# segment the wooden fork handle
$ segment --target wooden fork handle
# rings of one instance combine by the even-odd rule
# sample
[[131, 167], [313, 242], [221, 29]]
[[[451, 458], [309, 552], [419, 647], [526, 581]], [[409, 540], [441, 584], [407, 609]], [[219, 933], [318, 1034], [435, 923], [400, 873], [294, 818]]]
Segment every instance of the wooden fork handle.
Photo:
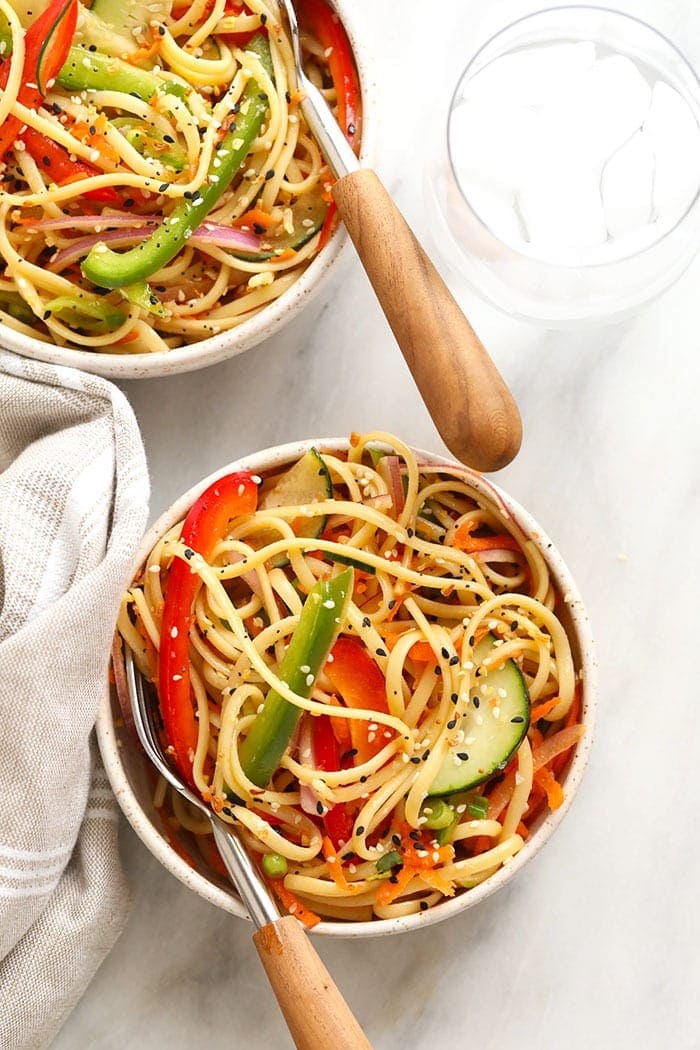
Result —
[[296, 1046], [300, 1050], [372, 1050], [371, 1045], [319, 957], [310, 939], [294, 916], [286, 916], [259, 929], [253, 937], [256, 948]]
[[429, 412], [446, 445], [457, 458], [480, 471], [492, 471], [508, 465], [519, 449], [522, 435], [520, 416], [513, 398], [487, 352], [375, 173], [367, 168], [346, 175], [333, 186], [333, 197]]

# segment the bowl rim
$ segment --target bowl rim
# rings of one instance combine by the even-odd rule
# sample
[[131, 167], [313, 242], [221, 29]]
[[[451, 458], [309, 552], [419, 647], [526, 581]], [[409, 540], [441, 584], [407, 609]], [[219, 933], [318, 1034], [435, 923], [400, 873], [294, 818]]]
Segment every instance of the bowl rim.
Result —
[[[316, 296], [324, 284], [328, 274], [348, 249], [349, 239], [344, 224], [339, 224], [328, 242], [289, 289], [239, 326], [196, 343], [187, 344], [164, 353], [122, 354], [75, 349], [27, 336], [7, 326], [0, 326], [0, 347], [27, 358], [51, 364], [71, 367], [108, 378], [122, 380], [156, 378], [199, 370], [235, 357], [258, 345], [275, 334]], [[372, 164], [377, 152], [379, 111], [374, 56], [365, 42], [371, 38], [365, 27], [365, 17], [347, 0], [333, 0], [333, 4], [348, 34], [359, 77], [362, 99], [363, 120], [360, 159], [362, 166]]]
[[[373, 937], [406, 932], [438, 923], [474, 906], [508, 883], [544, 846], [566, 815], [580, 785], [592, 745], [597, 703], [597, 662], [589, 618], [577, 587], [560, 553], [532, 516], [513, 498], [484, 476], [445, 457], [414, 448], [414, 452], [436, 465], [457, 466], [468, 475], [470, 483], [483, 495], [503, 503], [519, 527], [534, 541], [544, 558], [560, 592], [567, 595], [567, 604], [581, 659], [580, 669], [583, 673], [583, 701], [582, 716], [586, 729], [566, 774], [564, 803], [556, 810], [550, 812], [512, 860], [478, 886], [447, 899], [430, 909], [409, 916], [360, 922], [322, 921], [312, 930], [314, 934], [333, 937]], [[124, 770], [114, 724], [110, 693], [107, 687], [103, 696], [96, 724], [98, 742], [107, 775], [121, 809], [139, 838], [168, 871], [210, 903], [239, 917], [250, 920], [240, 900], [189, 867], [152, 823], [142, 808]], [[335, 451], [349, 448], [348, 439], [316, 438], [282, 444], [240, 458], [217, 470], [193, 486], [162, 513], [146, 533], [133, 559], [133, 574], [140, 568], [156, 542], [170, 527], [183, 518], [195, 500], [213, 482], [232, 471], [246, 469], [258, 473], [293, 461], [313, 446]]]

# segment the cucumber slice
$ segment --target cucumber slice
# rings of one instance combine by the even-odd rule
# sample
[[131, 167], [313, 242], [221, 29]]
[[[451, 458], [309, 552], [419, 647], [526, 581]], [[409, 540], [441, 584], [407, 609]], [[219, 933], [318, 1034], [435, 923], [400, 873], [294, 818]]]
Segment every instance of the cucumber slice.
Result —
[[376, 570], [374, 566], [367, 563], [358, 558], [347, 555], [342, 555], [327, 551], [324, 556], [331, 561], [355, 568], [364, 572], [370, 575], [376, 575]]
[[262, 261], [272, 258], [288, 249], [298, 250], [319, 232], [325, 220], [329, 205], [320, 191], [305, 194], [291, 207], [293, 224], [293, 232], [289, 235], [281, 225], [276, 233], [262, 235], [262, 246], [260, 252], [250, 253], [236, 251], [231, 254], [246, 261]]
[[[481, 783], [505, 766], [521, 743], [528, 729], [530, 716], [530, 699], [523, 676], [513, 660], [508, 660], [502, 668], [488, 671], [476, 678], [476, 687], [472, 689], [470, 708], [462, 720], [460, 727], [464, 734], [464, 740], [450, 749], [428, 793], [437, 796], [465, 790]], [[495, 636], [488, 634], [474, 649], [474, 664], [483, 667], [483, 659], [498, 651], [494, 647]], [[493, 708], [488, 700], [495, 689], [496, 704]], [[485, 697], [480, 690], [483, 683], [490, 688]]]
[[[279, 479], [273, 487], [263, 494], [259, 504], [260, 510], [268, 510], [280, 507], [304, 506], [325, 500], [332, 497], [333, 491], [330, 473], [317, 449], [311, 448]], [[326, 526], [326, 515], [301, 519], [296, 526], [296, 535], [313, 538], [318, 537]], [[263, 546], [279, 539], [279, 535], [272, 530], [259, 535], [258, 545]], [[275, 567], [288, 564], [288, 560], [283, 554], [274, 560]]]

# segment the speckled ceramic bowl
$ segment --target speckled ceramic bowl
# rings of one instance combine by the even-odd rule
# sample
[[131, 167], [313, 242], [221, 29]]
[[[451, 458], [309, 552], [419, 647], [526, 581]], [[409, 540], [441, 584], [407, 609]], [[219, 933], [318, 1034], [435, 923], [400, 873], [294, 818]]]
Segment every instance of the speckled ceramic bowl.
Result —
[[[317, 255], [293, 286], [259, 313], [236, 328], [200, 342], [162, 353], [136, 354], [99, 353], [66, 348], [28, 337], [5, 326], [0, 326], [0, 345], [23, 356], [55, 364], [65, 365], [115, 379], [134, 379], [165, 376], [196, 370], [225, 360], [252, 348], [277, 332], [304, 308], [326, 284], [341, 254], [349, 243], [345, 228], [340, 224], [322, 251]], [[347, 0], [330, 0], [345, 26], [353, 49], [360, 80], [363, 110], [361, 161], [368, 164], [375, 157], [377, 136], [376, 88], [371, 57], [365, 43], [370, 37], [358, 6]]]
[[[564, 561], [540, 526], [518, 503], [480, 475], [469, 470], [469, 483], [493, 500], [533, 539], [545, 560], [558, 593], [567, 596], [565, 625], [572, 645], [576, 667], [583, 672], [583, 720], [587, 729], [563, 778], [565, 801], [559, 809], [542, 816], [524, 846], [511, 862], [481, 884], [425, 911], [407, 917], [367, 922], [321, 921], [312, 932], [330, 936], [361, 937], [384, 935], [412, 930], [447, 919], [473, 906], [509, 882], [544, 845], [564, 818], [579, 786], [591, 746], [596, 704], [597, 679], [594, 647], [588, 617], [577, 588]], [[166, 868], [201, 897], [235, 916], [248, 917], [238, 897], [226, 880], [215, 875], [204, 864], [196, 870], [189, 866], [166, 838], [161, 819], [152, 804], [153, 782], [146, 759], [132, 735], [125, 729], [116, 697], [111, 693], [105, 696], [97, 722], [98, 739], [107, 773], [119, 803], [131, 825], [147, 847]], [[328, 449], [347, 449], [347, 440], [317, 439], [275, 447], [234, 462], [197, 484], [160, 517], [143, 539], [134, 561], [134, 574], [140, 568], [157, 540], [187, 513], [194, 501], [215, 479], [234, 470], [247, 469], [259, 473], [296, 461], [311, 445]], [[419, 455], [437, 464], [448, 464], [449, 460], [419, 451]]]

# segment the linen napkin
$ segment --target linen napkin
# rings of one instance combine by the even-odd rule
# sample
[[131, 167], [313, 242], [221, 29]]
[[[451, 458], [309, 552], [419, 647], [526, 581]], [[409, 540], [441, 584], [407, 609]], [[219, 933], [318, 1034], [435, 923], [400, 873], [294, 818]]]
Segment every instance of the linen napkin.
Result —
[[110, 645], [120, 597], [147, 516], [148, 484], [144, 452], [136, 422], [125, 397], [107, 381], [69, 369], [29, 361], [0, 351], [0, 1047], [14, 1049], [47, 1047], [121, 931], [126, 916], [127, 893], [117, 851], [117, 809], [95, 746], [93, 728], [106, 677]]

